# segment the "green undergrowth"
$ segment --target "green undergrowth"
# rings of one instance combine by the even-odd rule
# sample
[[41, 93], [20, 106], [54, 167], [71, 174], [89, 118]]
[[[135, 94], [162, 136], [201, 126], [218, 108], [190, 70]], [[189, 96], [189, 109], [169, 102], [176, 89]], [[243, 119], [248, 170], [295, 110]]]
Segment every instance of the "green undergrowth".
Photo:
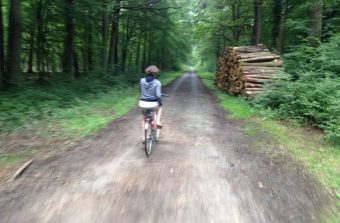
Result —
[[[113, 91], [102, 94], [97, 98], [90, 100], [88, 100], [78, 106], [65, 110], [58, 115], [57, 119], [62, 125], [68, 135], [77, 135], [83, 137], [93, 133], [99, 129], [104, 128], [107, 124], [120, 117], [128, 113], [131, 109], [137, 105], [138, 95], [138, 85], [131, 86], [126, 86], [118, 91]], [[168, 72], [162, 74], [159, 78], [163, 85], [166, 85], [178, 77], [180, 73], [172, 72]]]
[[[40, 85], [34, 82], [30, 83], [26, 83], [10, 91], [0, 93], [0, 134], [16, 131], [28, 127], [31, 129], [37, 124], [46, 123], [51, 128], [62, 126], [66, 133], [75, 133], [78, 135], [85, 136], [103, 127], [114, 119], [127, 113], [136, 104], [138, 96], [138, 82], [142, 75], [133, 75], [126, 74], [117, 76], [101, 75], [94, 75], [74, 80], [68, 80], [63, 76], [55, 77], [48, 82]], [[180, 72], [165, 72], [160, 75], [160, 79], [164, 86], [180, 75]], [[54, 124], [60, 124], [55, 127]]]
[[[217, 97], [221, 106], [227, 111], [229, 117], [238, 120], [244, 123], [242, 129], [245, 134], [251, 136], [255, 136], [259, 133], [263, 133], [267, 136], [266, 138], [258, 137], [254, 143], [254, 147], [260, 147], [265, 145], [269, 139], [270, 144], [276, 145], [276, 147], [281, 148], [285, 151], [292, 157], [302, 162], [309, 171], [325, 186], [334, 192], [340, 208], [340, 146], [335, 144], [331, 144], [324, 141], [322, 134], [316, 134], [316, 130], [312, 130], [295, 126], [289, 123], [283, 123], [272, 118], [273, 116], [269, 111], [265, 111], [253, 108], [243, 97], [233, 97], [217, 89], [214, 85], [214, 75], [210, 73], [200, 73], [199, 75], [204, 83]], [[336, 222], [330, 218], [329, 222]]]
[[77, 106], [70, 108], [57, 112], [53, 119], [56, 125], [50, 124], [50, 130], [53, 130], [54, 126], [62, 126], [63, 131], [65, 135], [70, 136], [78, 136], [82, 137], [86, 136], [95, 132], [99, 129], [104, 128], [107, 124], [111, 122], [115, 119], [124, 115], [133, 107], [136, 105], [137, 91], [135, 87], [127, 87], [123, 89], [121, 89], [117, 92], [108, 92], [97, 96], [99, 97], [94, 99], [84, 101]]

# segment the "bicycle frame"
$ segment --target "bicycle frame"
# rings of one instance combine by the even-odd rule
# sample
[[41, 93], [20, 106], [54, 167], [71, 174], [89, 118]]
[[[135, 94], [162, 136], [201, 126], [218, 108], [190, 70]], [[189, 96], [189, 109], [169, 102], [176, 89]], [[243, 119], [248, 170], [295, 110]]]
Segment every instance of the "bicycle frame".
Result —
[[152, 128], [156, 128], [157, 127], [156, 124], [155, 120], [157, 120], [157, 116], [156, 111], [154, 111], [150, 110], [144, 119], [144, 128], [145, 130], [148, 129], [148, 128], [151, 123]]
[[145, 150], [147, 158], [151, 153], [152, 147], [152, 145], [156, 142], [157, 142], [159, 135], [159, 130], [157, 127], [156, 121], [157, 119], [157, 115], [156, 111], [152, 110], [148, 110], [147, 113], [147, 114], [144, 118], [144, 122], [145, 140]]

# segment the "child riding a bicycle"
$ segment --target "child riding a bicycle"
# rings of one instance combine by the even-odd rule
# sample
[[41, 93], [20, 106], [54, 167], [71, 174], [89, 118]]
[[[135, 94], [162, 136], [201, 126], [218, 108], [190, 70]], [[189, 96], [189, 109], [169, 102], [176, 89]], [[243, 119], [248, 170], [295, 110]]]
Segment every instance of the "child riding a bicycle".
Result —
[[[144, 116], [146, 115], [148, 110], [155, 110], [157, 114], [157, 116], [156, 123], [158, 128], [162, 128], [160, 121], [162, 109], [162, 100], [161, 87], [161, 83], [160, 81], [156, 79], [156, 76], [160, 71], [156, 66], [152, 65], [145, 69], [145, 72], [147, 76], [141, 79], [140, 82], [140, 91], [139, 106], [142, 110], [142, 112]], [[143, 144], [145, 140], [144, 131], [144, 119], [143, 121]]]

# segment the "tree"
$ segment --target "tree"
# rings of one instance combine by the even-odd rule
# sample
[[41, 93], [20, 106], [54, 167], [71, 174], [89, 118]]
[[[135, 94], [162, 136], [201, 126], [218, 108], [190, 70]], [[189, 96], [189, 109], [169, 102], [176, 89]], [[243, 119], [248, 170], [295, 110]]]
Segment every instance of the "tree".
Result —
[[315, 47], [319, 46], [321, 38], [322, 30], [322, 26], [323, 6], [323, 1], [321, 0], [311, 0], [310, 5], [310, 26], [309, 35], [310, 33], [309, 39], [309, 43], [310, 45]]
[[111, 29], [110, 46], [109, 50], [108, 67], [110, 71], [114, 71], [115, 67], [118, 63], [118, 40], [119, 24], [121, 5], [121, 0], [115, 0], [115, 4], [114, 5], [112, 22]]
[[108, 34], [108, 24], [109, 20], [108, 9], [108, 0], [102, 0], [102, 15], [101, 40], [101, 64], [103, 69], [106, 70], [107, 66], [108, 59], [107, 56], [107, 52]]
[[4, 79], [3, 81], [4, 75], [4, 52], [3, 33], [3, 21], [2, 4], [2, 0], [0, 0], [0, 88], [1, 90], [4, 86]]
[[46, 54], [45, 50], [46, 40], [46, 33], [45, 29], [46, 25], [45, 6], [45, 1], [43, 0], [38, 0], [37, 4], [36, 13], [37, 36], [36, 40], [37, 44], [37, 53], [36, 51], [37, 57], [37, 66], [39, 74], [39, 80], [43, 80], [46, 70], [47, 72], [46, 63]]
[[[4, 32], [5, 37], [10, 41], [5, 46], [8, 57], [16, 55], [16, 59], [22, 59], [21, 67], [28, 73], [38, 72], [40, 79], [46, 80], [45, 75], [62, 71], [73, 77], [77, 71], [81, 74], [90, 73], [97, 68], [104, 70], [118, 72], [119, 66], [122, 71], [129, 69], [137, 70], [141, 68], [142, 63], [158, 63], [165, 68], [176, 67], [179, 60], [184, 59], [186, 54], [190, 51], [187, 44], [191, 37], [185, 31], [190, 30], [191, 26], [181, 27], [188, 17], [186, 12], [179, 7], [188, 4], [183, 0], [166, 0], [162, 1], [156, 0], [102, 0], [98, 1], [90, 0], [26, 0], [21, 3], [22, 20], [21, 43], [17, 42], [13, 36], [18, 27], [14, 21], [21, 21], [12, 19], [7, 25], [8, 18], [4, 20], [4, 27], [10, 27], [11, 32]], [[20, 61], [6, 59], [9, 70], [13, 66], [9, 63], [20, 65]], [[14, 6], [10, 14], [12, 18], [18, 7]], [[18, 54], [13, 46], [21, 47], [22, 51]], [[9, 12], [6, 3], [5, 16]], [[11, 1], [18, 4], [19, 0]], [[29, 77], [36, 78], [35, 74]]]
[[283, 4], [282, 0], [273, 0], [273, 16], [272, 35], [272, 46], [279, 52], [281, 52], [282, 42], [282, 8]]
[[253, 31], [253, 35], [252, 44], [256, 45], [260, 43], [261, 33], [261, 28], [262, 10], [262, 0], [255, 0], [253, 1], [254, 7], [254, 20]]
[[21, 72], [21, 68], [20, 64], [21, 60], [20, 58], [21, 46], [21, 5], [20, 0], [10, 0], [9, 21], [8, 45], [7, 71], [8, 71], [7, 81], [9, 81], [13, 83], [19, 78]]
[[73, 77], [74, 73], [74, 20], [73, 16], [74, 10], [74, 1], [76, 0], [65, 0], [64, 17], [65, 15], [65, 32], [66, 32], [64, 45], [63, 66], [63, 70], [66, 74], [67, 73]]
[[[234, 23], [237, 23], [239, 19], [240, 15], [239, 6], [239, 4], [237, 0], [233, 0], [232, 3], [232, 19]], [[239, 28], [238, 24], [234, 24], [233, 31], [233, 40], [236, 42], [240, 41], [239, 40]]]

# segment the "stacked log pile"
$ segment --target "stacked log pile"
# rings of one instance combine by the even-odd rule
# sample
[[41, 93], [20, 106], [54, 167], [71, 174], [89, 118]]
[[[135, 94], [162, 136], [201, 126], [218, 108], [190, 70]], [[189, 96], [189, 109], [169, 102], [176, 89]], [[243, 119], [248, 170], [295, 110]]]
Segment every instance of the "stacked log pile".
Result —
[[270, 83], [273, 78], [276, 78], [277, 73], [282, 69], [283, 63], [280, 59], [280, 56], [270, 52], [264, 45], [258, 45], [254, 46], [226, 47], [223, 56], [218, 59], [216, 78], [216, 85], [221, 89], [226, 91], [232, 95], [244, 95], [248, 97], [252, 97], [262, 92], [264, 84]]

